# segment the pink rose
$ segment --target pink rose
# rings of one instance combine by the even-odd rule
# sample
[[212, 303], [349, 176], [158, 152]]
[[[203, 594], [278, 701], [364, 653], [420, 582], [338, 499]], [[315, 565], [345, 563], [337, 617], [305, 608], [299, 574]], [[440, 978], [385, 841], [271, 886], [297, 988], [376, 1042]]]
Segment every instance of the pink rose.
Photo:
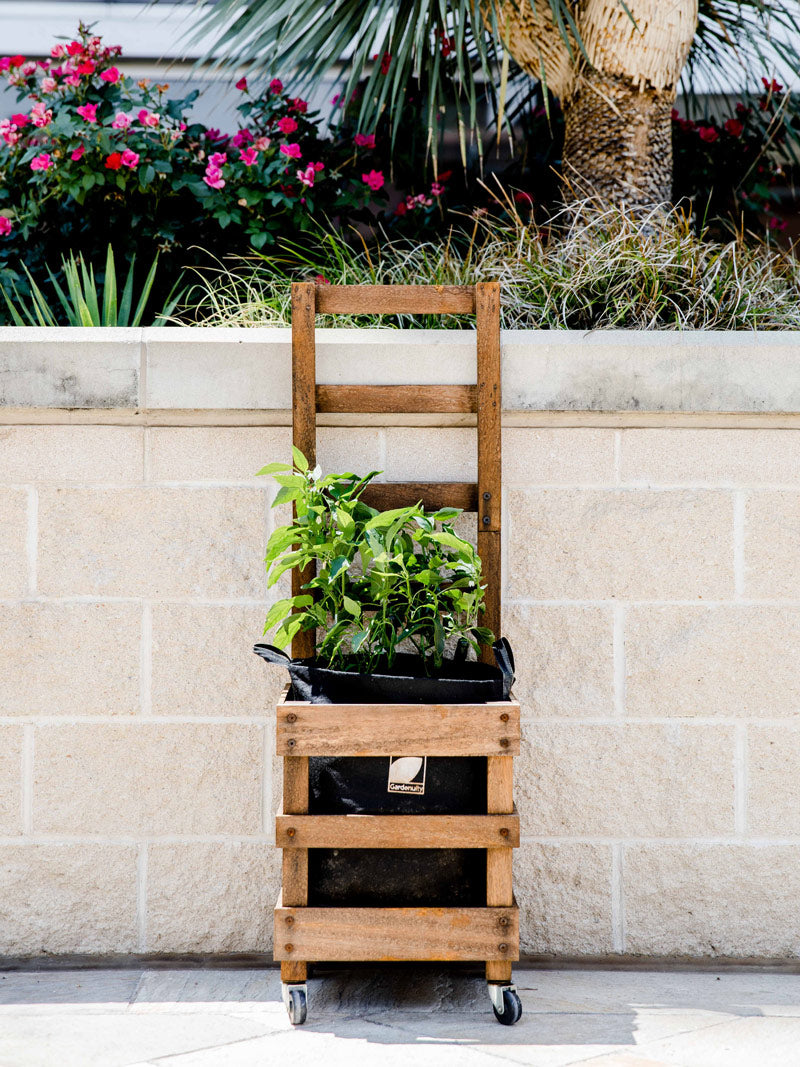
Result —
[[63, 58], [66, 54], [66, 50], [65, 46], [59, 44], [52, 47], [50, 51], [50, 55], [54, 58]]
[[83, 156], [85, 152], [85, 147], [82, 143], [77, 149], [73, 150], [70, 156], [72, 161], [79, 161]]
[[115, 84], [120, 80], [121, 76], [119, 70], [115, 67], [110, 67], [102, 72], [100, 75], [101, 80], [110, 84]]
[[0, 236], [6, 236], [11, 233], [13, 226], [12, 222], [6, 215], [0, 215]]
[[253, 135], [246, 129], [238, 131], [232, 138], [231, 143], [234, 147], [240, 148], [254, 141]]
[[150, 112], [146, 109], [141, 109], [137, 115], [138, 120], [142, 126], [154, 128], [159, 125], [160, 117], [156, 113]]
[[111, 124], [112, 128], [117, 129], [126, 129], [131, 126], [132, 120], [128, 115], [122, 112], [118, 112]]
[[77, 114], [81, 116], [87, 123], [95, 123], [97, 120], [96, 115], [97, 109], [97, 105], [88, 103], [77, 107]]
[[288, 135], [296, 131], [298, 127], [297, 123], [292, 117], [287, 116], [282, 118], [278, 121], [277, 125], [282, 134]]
[[240, 159], [244, 164], [244, 165], [249, 167], [255, 164], [258, 158], [258, 151], [254, 148], [240, 149]]
[[47, 126], [52, 121], [53, 114], [52, 110], [47, 109], [45, 104], [41, 102], [36, 102], [31, 109], [31, 120], [36, 127], [42, 128]]
[[217, 169], [222, 167], [227, 161], [227, 154], [223, 153], [212, 153], [209, 158], [209, 167]]
[[131, 169], [135, 169], [139, 162], [140, 156], [135, 152], [126, 148], [121, 155], [121, 164]]
[[76, 74], [71, 74], [64, 79], [66, 85], [73, 87], [80, 85], [80, 76]]
[[271, 142], [269, 137], [261, 136], [255, 140], [254, 147], [259, 151], [265, 151], [269, 146]]
[[33, 171], [46, 171], [54, 164], [49, 153], [42, 153], [32, 159], [30, 166]]
[[375, 135], [373, 134], [366, 135], [366, 134], [357, 133], [354, 138], [354, 142], [357, 147], [363, 147], [371, 149], [375, 149]]
[[235, 88], [241, 91], [247, 91], [247, 81], [246, 77], [241, 77], [235, 84]]
[[214, 189], [223, 189], [226, 183], [222, 177], [221, 171], [210, 166], [207, 170], [203, 180], [210, 187]]
[[281, 144], [279, 150], [279, 152], [292, 159], [300, 159], [302, 155], [299, 143], [291, 143], [287, 145]]
[[315, 168], [313, 164], [309, 164], [305, 169], [298, 169], [296, 172], [296, 176], [301, 183], [307, 187], [312, 187], [314, 184], [316, 173]]
[[55, 78], [51, 77], [42, 78], [41, 89], [43, 93], [48, 94], [57, 90], [57, 82]]
[[7, 145], [12, 146], [16, 144], [20, 138], [17, 125], [8, 119], [0, 120], [0, 137], [4, 140]]
[[380, 190], [384, 185], [384, 176], [382, 172], [373, 169], [369, 172], [362, 174], [362, 181], [367, 184], [370, 189], [374, 192]]
[[283, 84], [280, 80], [276, 78], [271, 81], [269, 87], [270, 92], [274, 94], [280, 94], [283, 90]]

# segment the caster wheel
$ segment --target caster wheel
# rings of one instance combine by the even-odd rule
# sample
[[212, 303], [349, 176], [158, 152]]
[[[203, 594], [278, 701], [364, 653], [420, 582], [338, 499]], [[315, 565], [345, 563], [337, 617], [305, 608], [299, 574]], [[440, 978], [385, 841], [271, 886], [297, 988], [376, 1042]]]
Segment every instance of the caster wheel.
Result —
[[284, 990], [283, 997], [290, 1021], [293, 1026], [301, 1025], [306, 1021], [307, 1013], [307, 993], [305, 985], [295, 985], [293, 986], [284, 986]]
[[496, 1019], [503, 1025], [509, 1026], [513, 1025], [520, 1019], [522, 1012], [521, 1002], [518, 994], [513, 986], [497, 987], [496, 992], [492, 994], [493, 1008]]

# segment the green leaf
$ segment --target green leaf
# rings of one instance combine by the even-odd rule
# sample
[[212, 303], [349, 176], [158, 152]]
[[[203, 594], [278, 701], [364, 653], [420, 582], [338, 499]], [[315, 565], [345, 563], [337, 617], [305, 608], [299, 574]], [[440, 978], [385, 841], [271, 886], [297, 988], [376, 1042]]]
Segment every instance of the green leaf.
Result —
[[309, 470], [309, 464], [305, 456], [296, 446], [292, 446], [292, 454], [296, 468], [305, 473]]
[[361, 607], [358, 602], [345, 595], [343, 598], [343, 604], [346, 611], [358, 619], [361, 615]]
[[287, 471], [292, 469], [291, 465], [280, 463], [271, 463], [260, 469], [256, 474], [256, 476], [268, 476], [280, 471]]
[[302, 491], [299, 489], [295, 489], [287, 487], [280, 488], [273, 501], [273, 507], [278, 506], [284, 503], [296, 500], [302, 495]]
[[348, 569], [350, 565], [350, 560], [345, 556], [338, 556], [331, 564], [329, 578], [332, 581], [340, 574]]

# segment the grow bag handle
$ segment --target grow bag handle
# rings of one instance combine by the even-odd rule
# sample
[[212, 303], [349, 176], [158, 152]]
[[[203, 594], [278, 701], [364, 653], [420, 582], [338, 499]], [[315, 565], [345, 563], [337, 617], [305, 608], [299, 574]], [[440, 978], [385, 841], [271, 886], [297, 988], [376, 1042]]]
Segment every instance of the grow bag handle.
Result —
[[508, 699], [515, 677], [514, 670], [515, 666], [513, 652], [507, 638], [501, 637], [492, 646], [497, 664], [503, 676], [503, 682], [504, 698]]
[[255, 644], [252, 651], [266, 661], [280, 666], [285, 667], [292, 661], [288, 654], [275, 646], [264, 643]]

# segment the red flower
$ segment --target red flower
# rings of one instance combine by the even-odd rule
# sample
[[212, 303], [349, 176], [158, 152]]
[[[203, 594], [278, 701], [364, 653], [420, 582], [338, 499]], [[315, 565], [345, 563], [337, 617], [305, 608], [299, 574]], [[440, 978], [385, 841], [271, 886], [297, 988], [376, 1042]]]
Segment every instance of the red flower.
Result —
[[297, 130], [298, 126], [297, 122], [292, 118], [288, 116], [284, 116], [278, 121], [277, 125], [283, 135], [288, 135]]
[[283, 90], [283, 84], [279, 79], [275, 78], [270, 82], [269, 89], [271, 93], [276, 94], [280, 94]]
[[445, 31], [441, 31], [439, 35], [442, 41], [441, 50], [443, 57], [447, 58], [451, 53], [455, 51], [455, 36], [446, 37]]
[[451, 178], [452, 174], [452, 170], [448, 170], [440, 173], [437, 180], [441, 183], [445, 183]]
[[304, 114], [307, 112], [308, 107], [308, 103], [301, 98], [294, 98], [291, 103], [291, 109], [299, 113]]
[[76, 73], [81, 74], [91, 74], [95, 71], [96, 65], [92, 60], [86, 60], [76, 68]]
[[67, 53], [72, 56], [80, 55], [84, 50], [83, 46], [80, 42], [76, 41], [72, 41], [67, 47]]
[[407, 214], [408, 209], [405, 201], [401, 201], [397, 206], [395, 210], [395, 215], [401, 217]]
[[20, 55], [10, 57], [9, 66], [12, 68], [20, 67], [24, 65], [26, 61], [24, 56]]
[[374, 192], [376, 192], [382, 188], [384, 184], [384, 176], [382, 172], [374, 169], [369, 172], [362, 174], [362, 181]]
[[19, 114], [11, 115], [11, 122], [21, 129], [30, 123], [30, 119], [28, 115], [21, 113]]
[[724, 127], [727, 133], [736, 138], [740, 137], [743, 131], [744, 127], [742, 122], [736, 119], [731, 118], [725, 122]]
[[247, 80], [245, 76], [240, 79], [235, 84], [235, 88], [241, 91], [247, 91]]
[[783, 91], [783, 86], [774, 79], [770, 82], [767, 78], [762, 77], [762, 82], [767, 92], [779, 93]]
[[[392, 55], [389, 53], [384, 53], [381, 59], [380, 70], [381, 74], [385, 75], [389, 72]], [[373, 60], [378, 60], [378, 55], [376, 52], [372, 57]]]
[[105, 168], [111, 170], [119, 170], [122, 165], [122, 155], [118, 152], [114, 152], [107, 157], [105, 161]]
[[705, 143], [712, 143], [716, 141], [719, 135], [717, 130], [713, 127], [710, 126], [698, 127], [699, 136]]
[[356, 133], [354, 137], [354, 142], [357, 147], [363, 147], [371, 149], [375, 149], [375, 134], [366, 134]]

